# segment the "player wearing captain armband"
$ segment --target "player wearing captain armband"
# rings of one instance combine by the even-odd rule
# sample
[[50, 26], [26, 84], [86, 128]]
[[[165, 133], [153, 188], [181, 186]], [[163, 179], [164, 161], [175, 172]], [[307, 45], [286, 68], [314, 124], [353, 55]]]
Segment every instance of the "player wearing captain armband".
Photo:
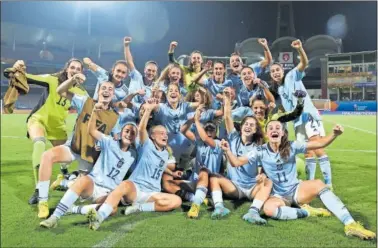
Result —
[[117, 207], [120, 201], [123, 197], [129, 202], [134, 204], [125, 210], [125, 215], [143, 211], [151, 212], [152, 211], [169, 211], [180, 206], [182, 202], [178, 196], [171, 194], [161, 193], [161, 179], [164, 172], [172, 175], [172, 171], [167, 168], [170, 156], [170, 152], [168, 146], [168, 134], [167, 129], [163, 126], [155, 126], [150, 129], [150, 136], [146, 129], [148, 120], [153, 108], [158, 106], [150, 104], [145, 104], [144, 109], [144, 114], [140, 122], [138, 130], [139, 139], [138, 154], [139, 158], [135, 169], [130, 177], [127, 181], [123, 181], [115, 190], [110, 193], [105, 202], [98, 211], [92, 209], [88, 214], [88, 218], [90, 222], [90, 229], [97, 230], [101, 224]]
[[[306, 142], [298, 141], [289, 141], [287, 132], [280, 121], [274, 120], [267, 123], [266, 131], [269, 141], [265, 144], [252, 149], [248, 154], [241, 157], [237, 157], [231, 153], [225, 145], [223, 147], [228, 156], [230, 163], [234, 166], [239, 166], [247, 163], [251, 165], [261, 164], [267, 176], [272, 180], [273, 184], [272, 194], [264, 204], [263, 208], [265, 215], [280, 220], [291, 220], [313, 216], [322, 217], [331, 216], [330, 210], [345, 226], [344, 231], [347, 236], [355, 236], [364, 239], [374, 239], [376, 234], [366, 229], [359, 223], [355, 221], [341, 200], [320, 180], [310, 180], [302, 181], [298, 180], [295, 157], [297, 154], [304, 153], [309, 150], [324, 148], [333, 142], [337, 137], [343, 133], [343, 128], [338, 125], [335, 126], [332, 134], [316, 140]], [[319, 197], [328, 210], [319, 208], [313, 208], [308, 205], [315, 197]]]
[[[46, 220], [41, 222], [40, 226], [48, 228], [55, 228], [62, 216], [66, 213], [78, 212], [82, 214], [88, 213], [92, 209], [96, 208], [99, 204], [104, 202], [108, 194], [118, 186], [122, 181], [130, 167], [136, 163], [137, 159], [137, 154], [135, 146], [135, 141], [137, 134], [137, 128], [135, 123], [127, 123], [122, 127], [120, 140], [114, 140], [111, 136], [105, 135], [96, 129], [97, 112], [104, 111], [104, 104], [98, 101], [95, 105], [89, 121], [89, 133], [98, 143], [102, 151], [91, 172], [87, 175], [80, 177], [68, 190], [60, 201], [53, 214]], [[75, 206], [73, 205], [80, 196], [82, 201], [86, 200], [91, 201], [94, 205], [82, 206]]]
[[[308, 59], [300, 40], [296, 40], [292, 42], [292, 47], [297, 50], [300, 56], [300, 63], [285, 75], [283, 68], [280, 64], [273, 64], [270, 68], [270, 76], [275, 84], [278, 86], [278, 93], [285, 111], [289, 112], [295, 109], [297, 102], [297, 97], [293, 94], [297, 90], [301, 90], [307, 92], [303, 84], [302, 79], [305, 75], [304, 71], [308, 64]], [[304, 142], [305, 141], [315, 141], [326, 135], [324, 129], [320, 114], [313, 104], [308, 94], [304, 99], [304, 109], [301, 116], [294, 120], [294, 127], [297, 140]], [[316, 163], [315, 157], [317, 157], [320, 165], [320, 168], [324, 177], [324, 181], [332, 190], [332, 179], [330, 162], [328, 156], [323, 149], [317, 149], [306, 152], [305, 156], [306, 160], [306, 172], [308, 181], [315, 179]]]

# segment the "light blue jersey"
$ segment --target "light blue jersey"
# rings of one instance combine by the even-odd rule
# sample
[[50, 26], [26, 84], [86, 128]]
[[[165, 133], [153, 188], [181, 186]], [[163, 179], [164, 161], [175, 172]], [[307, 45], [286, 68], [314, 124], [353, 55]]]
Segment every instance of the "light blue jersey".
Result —
[[[240, 89], [239, 93], [237, 95], [238, 106], [249, 106], [250, 98], [255, 95], [257, 96], [264, 97], [264, 90], [260, 86], [256, 85], [255, 84], [252, 90], [250, 90], [243, 84]], [[269, 88], [269, 86], [265, 81], [261, 81], [262, 84], [267, 88]]]
[[169, 155], [168, 151], [165, 149], [161, 151], [157, 150], [155, 144], [150, 139], [146, 139], [145, 143], [139, 145], [138, 150], [138, 161], [136, 166], [129, 180], [133, 182], [144, 192], [161, 192], [161, 181], [162, 175], [166, 168]]
[[[98, 93], [100, 85], [105, 81], [109, 81], [109, 74], [107, 71], [100, 67], [99, 68], [98, 66], [97, 71], [92, 71], [92, 73], [96, 76], [98, 81], [97, 82], [93, 99], [96, 100], [98, 99]], [[115, 102], [123, 100], [129, 93], [129, 92], [128, 88], [124, 82], [121, 82], [119, 85], [114, 87], [114, 95], [112, 101], [113, 102]]]
[[[249, 189], [256, 184], [256, 177], [258, 173], [258, 168], [257, 163], [255, 164], [248, 163], [242, 166], [238, 167], [232, 167], [228, 161], [227, 166], [227, 175], [230, 180], [235, 184], [240, 187], [247, 189]], [[243, 145], [241, 137], [238, 132], [234, 129], [228, 136], [228, 140], [230, 145], [231, 152], [238, 157], [245, 155], [249, 152], [254, 149], [255, 145], [256, 144], [252, 143], [247, 145]]]
[[133, 98], [132, 102], [141, 104], [145, 102], [145, 100], [150, 98], [152, 95], [152, 88], [153, 84], [147, 85], [144, 82], [144, 78], [140, 72], [136, 69], [135, 68], [129, 73], [130, 79], [129, 90], [129, 94], [131, 94], [135, 93], [139, 90], [144, 89], [146, 93], [143, 97], [138, 95]]
[[179, 102], [177, 109], [172, 109], [169, 103], [159, 103], [159, 110], [155, 113], [154, 117], [154, 121], [161, 124], [161, 125], [165, 126], [168, 132], [168, 145], [172, 148], [174, 157], [175, 157], [177, 162], [179, 162], [182, 154], [187, 152], [190, 148], [192, 151], [193, 147], [191, 143], [180, 131], [181, 126], [186, 122], [188, 113], [192, 112], [194, 110], [190, 106], [190, 104], [186, 102]]
[[204, 143], [199, 136], [199, 135], [196, 130], [195, 134], [196, 138], [195, 144], [196, 142], [196, 161], [195, 165], [194, 172], [192, 175], [192, 181], [197, 181], [198, 179], [200, 169], [203, 167], [207, 168], [211, 173], [219, 173], [222, 163], [223, 151], [220, 147], [220, 140], [216, 139], [215, 138], [216, 147], [212, 147]]
[[216, 82], [213, 78], [208, 78], [204, 80], [204, 88], [205, 88], [209, 91], [213, 98], [213, 102], [212, 106], [214, 109], [218, 109], [221, 108], [221, 102], [216, 99], [216, 95], [222, 93], [225, 88], [228, 87], [234, 87], [234, 82], [231, 80], [226, 80], [222, 83], [220, 84]]
[[[202, 112], [201, 111], [200, 120], [201, 124], [204, 124], [208, 122], [213, 120], [215, 118], [215, 114], [216, 110], [212, 109], [207, 109]], [[193, 118], [195, 114], [195, 112], [191, 112], [187, 115], [187, 119]]]
[[119, 133], [124, 125], [129, 122], [137, 123], [136, 122], [139, 113], [139, 109], [138, 107], [133, 105], [134, 106], [130, 109], [131, 108], [125, 108], [122, 113], [118, 111], [119, 116], [119, 120], [118, 125], [116, 125], [113, 129], [113, 130], [115, 133]]
[[88, 96], [79, 95], [74, 93], [71, 102], [71, 107], [75, 109], [77, 112], [78, 117], [81, 113], [83, 109], [85, 103], [88, 98]]
[[290, 154], [286, 162], [281, 157], [279, 153], [275, 153], [271, 148], [268, 143], [258, 147], [252, 151], [248, 154], [249, 164], [255, 164], [257, 163], [262, 164], [265, 174], [272, 180], [273, 184], [273, 193], [284, 196], [293, 193], [299, 183], [297, 176], [296, 160], [295, 158], [297, 154], [306, 153], [306, 143], [301, 142], [297, 141], [291, 141], [290, 144]]
[[122, 151], [120, 148], [120, 141], [114, 141], [112, 137], [105, 135], [101, 135], [101, 139], [97, 143], [100, 147], [102, 151], [92, 170], [89, 175], [89, 176], [93, 178], [95, 184], [113, 191], [122, 181], [130, 167], [136, 163], [137, 159], [137, 154], [136, 149], [132, 146], [129, 147], [128, 151]]
[[305, 73], [299, 71], [296, 66], [295, 68], [289, 71], [286, 75], [284, 79], [284, 84], [278, 87], [278, 93], [280, 96], [282, 104], [286, 112], [290, 112], [294, 110], [297, 104], [297, 99], [294, 95], [295, 90], [301, 90], [306, 92], [307, 94], [304, 100], [304, 107], [302, 115], [297, 118], [294, 122], [294, 128], [308, 121], [309, 114], [314, 120], [320, 121], [321, 119], [320, 115], [318, 111], [313, 104], [311, 99], [306, 89], [303, 84], [302, 79], [305, 75]]

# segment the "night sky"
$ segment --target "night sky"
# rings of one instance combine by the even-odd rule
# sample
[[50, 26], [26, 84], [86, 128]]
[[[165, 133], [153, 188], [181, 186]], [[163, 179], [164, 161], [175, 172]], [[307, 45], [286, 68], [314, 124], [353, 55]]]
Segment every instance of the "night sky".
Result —
[[[137, 52], [140, 60], [145, 61], [154, 57], [166, 56], [166, 51], [171, 40], [179, 40], [178, 54], [188, 54], [191, 50], [196, 49], [203, 51], [206, 55], [229, 55], [233, 50], [236, 42], [240, 42], [249, 37], [266, 37], [271, 44], [276, 38], [277, 2], [161, 2], [168, 14], [169, 29], [163, 38], [158, 41], [149, 44], [135, 41], [132, 48], [133, 52]], [[343, 40], [344, 52], [373, 50], [377, 50], [377, 2], [293, 2], [294, 16], [297, 38], [306, 39], [317, 34], [325, 34], [327, 21], [332, 15], [341, 14], [346, 16], [348, 27], [348, 33]], [[1, 2], [1, 21], [22, 23], [34, 26], [66, 30], [87, 33], [87, 16], [85, 10], [79, 10], [73, 3], [67, 2]], [[128, 2], [113, 2], [107, 6], [92, 10], [92, 35], [105, 35], [121, 37], [129, 34], [124, 16], [132, 12], [138, 3]], [[154, 24], [159, 31], [159, 20]]]

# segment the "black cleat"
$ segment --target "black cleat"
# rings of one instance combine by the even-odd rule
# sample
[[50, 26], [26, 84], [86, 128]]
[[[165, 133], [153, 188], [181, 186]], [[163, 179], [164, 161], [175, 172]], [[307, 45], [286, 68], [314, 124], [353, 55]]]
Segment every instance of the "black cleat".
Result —
[[35, 189], [34, 193], [33, 194], [29, 200], [28, 203], [31, 205], [37, 204], [38, 202], [39, 193], [38, 189]]

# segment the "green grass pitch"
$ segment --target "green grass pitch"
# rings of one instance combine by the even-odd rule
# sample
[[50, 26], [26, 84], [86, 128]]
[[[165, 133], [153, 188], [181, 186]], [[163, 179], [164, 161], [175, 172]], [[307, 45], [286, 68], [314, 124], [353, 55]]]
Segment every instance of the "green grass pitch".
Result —
[[[1, 247], [168, 247], [360, 247], [376, 247], [375, 241], [362, 241], [356, 238], [349, 238], [344, 235], [343, 226], [336, 217], [324, 218], [311, 218], [292, 221], [277, 221], [268, 219], [268, 226], [254, 226], [243, 221], [241, 217], [248, 210], [249, 202], [238, 206], [231, 202], [226, 202], [226, 206], [233, 211], [227, 219], [215, 221], [210, 219], [210, 212], [203, 207], [198, 220], [187, 219], [185, 211], [181, 209], [167, 213], [143, 213], [126, 217], [119, 215], [109, 218], [96, 233], [89, 229], [84, 216], [64, 216], [55, 230], [40, 229], [36, 206], [29, 206], [27, 202], [34, 189], [31, 161], [32, 145], [31, 141], [25, 138], [26, 130], [26, 115], [2, 115], [1, 124]], [[327, 149], [331, 162], [335, 192], [347, 206], [355, 219], [362, 222], [367, 228], [376, 231], [377, 214], [376, 167], [376, 116], [324, 116], [324, 123], [327, 134], [331, 131], [333, 123], [345, 124], [345, 133]], [[53, 210], [65, 192], [50, 192], [49, 206]], [[75, 115], [69, 115], [68, 126], [72, 131]], [[53, 182], [59, 170], [59, 165], [53, 171]], [[311, 205], [321, 207], [322, 203], [317, 199]], [[317, 166], [317, 178], [323, 178]], [[76, 167], [75, 163], [70, 169]]]

